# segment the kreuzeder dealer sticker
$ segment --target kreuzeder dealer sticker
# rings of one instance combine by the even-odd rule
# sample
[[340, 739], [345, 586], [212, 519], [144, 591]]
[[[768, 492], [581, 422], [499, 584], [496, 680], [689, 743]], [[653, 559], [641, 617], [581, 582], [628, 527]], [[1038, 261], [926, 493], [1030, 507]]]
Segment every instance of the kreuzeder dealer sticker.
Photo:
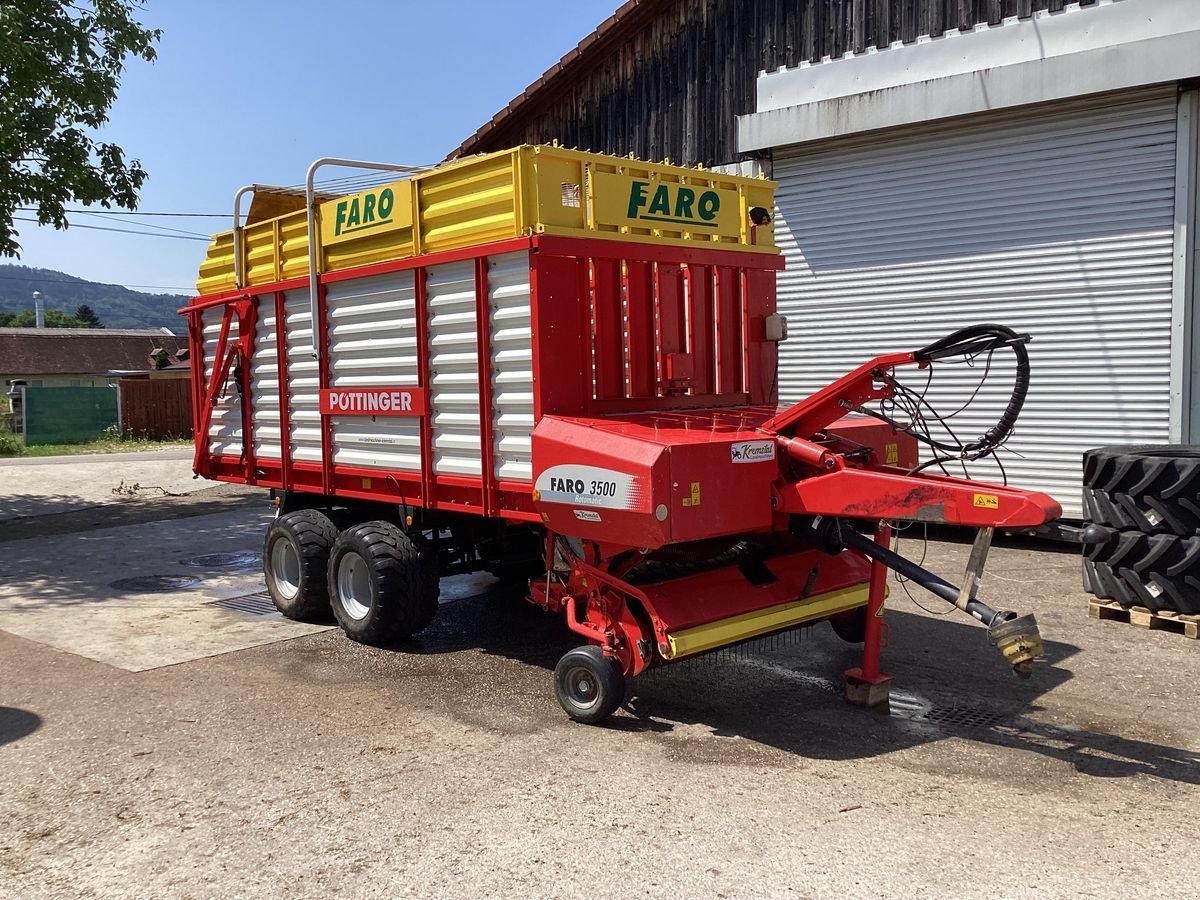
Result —
[[775, 442], [771, 440], [734, 443], [730, 445], [731, 462], [740, 464], [775, 460], [776, 456]]

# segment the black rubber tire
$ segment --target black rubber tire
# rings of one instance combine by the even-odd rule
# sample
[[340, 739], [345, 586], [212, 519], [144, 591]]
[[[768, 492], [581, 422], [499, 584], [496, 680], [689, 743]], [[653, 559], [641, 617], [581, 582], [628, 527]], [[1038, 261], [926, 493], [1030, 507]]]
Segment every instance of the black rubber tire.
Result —
[[1119, 532], [1110, 542], [1089, 547], [1083, 561], [1083, 581], [1085, 590], [1101, 598], [1114, 600], [1124, 606], [1142, 606], [1153, 611], [1172, 611], [1190, 614], [1200, 613], [1200, 537], [1183, 538], [1173, 535], [1147, 535], [1131, 531]]
[[844, 641], [851, 644], [862, 644], [865, 639], [865, 632], [867, 620], [867, 606], [862, 606], [845, 615], [830, 618], [829, 622], [834, 632]]
[[1084, 456], [1084, 484], [1083, 497], [1085, 518], [1093, 522], [1125, 530], [1133, 530], [1148, 534], [1171, 534], [1189, 536], [1200, 534], [1200, 445], [1144, 445], [1106, 447], [1087, 451]]
[[556, 695], [562, 707], [571, 719], [586, 724], [596, 724], [610, 717], [624, 701], [626, 688], [624, 675], [615, 660], [604, 655], [600, 647], [593, 645], [586, 645], [569, 650], [559, 661], [554, 672]]
[[[275, 519], [269, 527], [264, 540], [263, 565], [267, 587], [275, 607], [287, 618], [308, 622], [328, 619], [330, 608], [327, 580], [327, 570], [330, 554], [338, 532], [332, 521], [322, 512], [310, 509], [290, 512]], [[279, 541], [290, 541], [299, 563], [299, 576], [298, 589], [293, 596], [278, 583], [272, 564], [273, 554]]]
[[[374, 645], [385, 644], [414, 635], [428, 626], [437, 615], [439, 590], [436, 560], [432, 553], [394, 524], [384, 521], [371, 521], [349, 528], [338, 536], [330, 555], [328, 571], [328, 592], [333, 613], [346, 635], [357, 642]], [[349, 553], [355, 553], [365, 561], [370, 597], [365, 614], [357, 617], [350, 611], [339, 590], [339, 571]]]

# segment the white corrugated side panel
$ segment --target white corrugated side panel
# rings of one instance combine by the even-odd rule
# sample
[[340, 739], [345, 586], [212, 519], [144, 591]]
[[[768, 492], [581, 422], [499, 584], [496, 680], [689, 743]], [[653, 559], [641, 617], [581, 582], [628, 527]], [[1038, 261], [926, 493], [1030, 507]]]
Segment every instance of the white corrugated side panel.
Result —
[[[417, 386], [417, 343], [414, 280], [411, 270], [328, 284], [326, 292], [331, 388]], [[415, 416], [338, 416], [332, 418], [333, 457], [336, 464], [406, 471], [420, 471], [420, 418]]]
[[[211, 414], [209, 430], [209, 452], [214, 455], [240, 457], [242, 450], [242, 424], [241, 401], [231, 370], [227, 383], [218, 395]], [[205, 386], [210, 385], [214, 377], [215, 354], [217, 350], [224, 307], [218, 306], [205, 309], [202, 313], [204, 340], [204, 364]], [[226, 344], [227, 351], [238, 334], [238, 321], [235, 315], [231, 321]]]
[[439, 474], [480, 475], [482, 471], [474, 262], [468, 261], [428, 267], [427, 272], [427, 292], [429, 323], [429, 357], [434, 471]]
[[319, 409], [319, 387], [318, 364], [313, 357], [313, 331], [310, 313], [308, 288], [285, 292], [286, 341], [288, 365], [289, 425], [293, 461], [322, 463], [321, 420]]
[[[1043, 109], [793, 151], [776, 151], [774, 176], [778, 181], [776, 236], [788, 263], [778, 280], [780, 311], [788, 317], [790, 335], [779, 356], [782, 401], [795, 402], [879, 353], [915, 349], [964, 325], [994, 321], [1031, 334], [1032, 387], [1016, 432], [1001, 457], [1011, 485], [1046, 491], [1062, 503], [1066, 517], [1080, 517], [1081, 453], [1104, 444], [1168, 441], [1176, 111], [1174, 90]], [[951, 421], [959, 436], [976, 438], [995, 422], [1011, 388], [1011, 367], [1003, 367], [969, 408]], [[983, 366], [939, 366], [928, 398], [939, 411], [949, 412], [966, 402]], [[991, 462], [972, 465], [972, 476], [998, 482], [1000, 472]], [[904, 382], [921, 387], [925, 376], [909, 369]]]
[[534, 423], [531, 320], [530, 269], [528, 252], [518, 252], [488, 258], [488, 283], [490, 320], [493, 420], [494, 474], [499, 480], [532, 481], [531, 434]]
[[251, 417], [255, 458], [279, 460], [281, 456], [279, 373], [277, 350], [277, 328], [273, 294], [268, 294], [257, 300], [257, 315], [254, 347], [251, 365]]

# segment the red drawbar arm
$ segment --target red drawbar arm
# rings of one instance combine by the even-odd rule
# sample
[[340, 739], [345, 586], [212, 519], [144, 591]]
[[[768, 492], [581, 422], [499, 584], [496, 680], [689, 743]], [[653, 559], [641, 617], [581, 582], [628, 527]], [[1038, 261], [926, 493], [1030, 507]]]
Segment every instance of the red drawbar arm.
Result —
[[[871, 401], [891, 397], [895, 391], [890, 384], [877, 381], [876, 374], [916, 362], [914, 352], [883, 355], [873, 359], [812, 395], [788, 408], [760, 426], [762, 430], [778, 434], [791, 434], [801, 438], [809, 438], [838, 420], [857, 407]], [[918, 363], [919, 367], [925, 367], [926, 363]]]
[[894, 518], [978, 527], [1034, 527], [1062, 517], [1062, 507], [1048, 495], [1016, 488], [929, 474], [906, 475], [901, 470], [847, 467], [776, 487], [780, 501], [778, 511], [791, 514], [822, 515], [878, 520]]
[[1060, 504], [1043, 493], [927, 473], [908, 474], [902, 469], [853, 462], [812, 439], [847, 413], [872, 401], [891, 397], [895, 391], [889, 376], [898, 365], [927, 366], [910, 352], [877, 357], [764, 423], [761, 430], [775, 434], [782, 450], [809, 470], [803, 478], [776, 484], [777, 513], [820, 515], [878, 520], [903, 519], [980, 527], [1034, 527], [1062, 516]]

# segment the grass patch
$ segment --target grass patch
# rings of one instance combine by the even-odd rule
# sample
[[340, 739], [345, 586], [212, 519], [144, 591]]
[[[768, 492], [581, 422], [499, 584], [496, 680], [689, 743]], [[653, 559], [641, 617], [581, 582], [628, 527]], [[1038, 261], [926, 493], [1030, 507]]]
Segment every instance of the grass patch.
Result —
[[6, 431], [0, 431], [0, 457], [40, 457], [147, 451], [186, 448], [193, 446], [192, 438], [156, 440], [120, 434], [113, 428], [100, 437], [85, 443], [61, 444], [42, 444], [26, 447], [21, 438]]

